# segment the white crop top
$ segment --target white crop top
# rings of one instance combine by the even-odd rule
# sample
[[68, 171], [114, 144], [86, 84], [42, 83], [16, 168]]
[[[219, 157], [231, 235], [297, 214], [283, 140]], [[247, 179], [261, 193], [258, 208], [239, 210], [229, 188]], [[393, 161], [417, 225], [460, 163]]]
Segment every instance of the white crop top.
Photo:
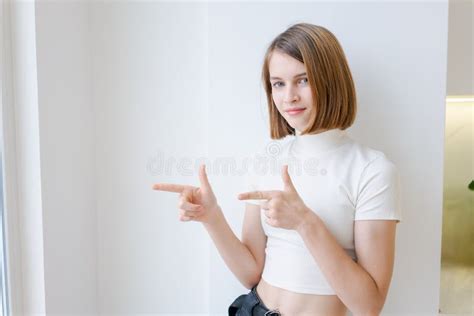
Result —
[[[399, 176], [396, 167], [382, 152], [358, 143], [348, 136], [347, 132], [339, 129], [332, 129], [319, 134], [302, 135], [297, 131], [296, 135], [289, 135], [285, 138], [268, 143], [263, 153], [256, 155], [249, 166], [244, 191], [263, 190], [284, 190], [281, 175], [281, 165], [289, 164], [289, 173], [294, 185], [305, 204], [321, 218], [328, 229], [353, 260], [357, 262], [357, 258], [354, 245], [354, 220], [401, 220]], [[325, 278], [301, 237], [296, 231], [273, 227], [266, 223], [266, 216], [261, 209], [261, 224], [267, 238], [265, 262], [262, 278], [270, 284], [293, 292], [324, 295], [332, 295], [336, 294]], [[245, 202], [260, 205], [260, 200], [248, 200]]]

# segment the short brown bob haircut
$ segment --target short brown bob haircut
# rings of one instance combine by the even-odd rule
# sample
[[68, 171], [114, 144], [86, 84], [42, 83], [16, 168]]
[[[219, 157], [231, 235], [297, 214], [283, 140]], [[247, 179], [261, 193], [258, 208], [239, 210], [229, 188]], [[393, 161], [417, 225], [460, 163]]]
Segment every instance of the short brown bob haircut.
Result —
[[286, 54], [305, 64], [308, 79], [314, 103], [310, 118], [310, 123], [307, 129], [300, 134], [311, 134], [335, 128], [343, 130], [351, 126], [355, 120], [357, 110], [356, 93], [352, 77], [343, 49], [334, 35], [324, 27], [307, 23], [299, 23], [293, 25], [274, 39], [268, 47], [264, 57], [262, 72], [262, 79], [266, 93], [269, 113], [270, 127], [270, 135], [272, 139], [280, 139], [290, 134], [295, 135], [295, 129], [290, 126], [279, 112], [273, 101], [269, 70], [269, 61], [274, 51]]

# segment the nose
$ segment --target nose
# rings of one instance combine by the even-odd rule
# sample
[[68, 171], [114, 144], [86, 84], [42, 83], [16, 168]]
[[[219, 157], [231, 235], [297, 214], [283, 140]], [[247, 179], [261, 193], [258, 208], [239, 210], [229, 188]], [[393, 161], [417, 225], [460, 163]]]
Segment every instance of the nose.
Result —
[[298, 94], [296, 90], [292, 87], [291, 86], [285, 91], [284, 102], [289, 104], [293, 102], [298, 100]]

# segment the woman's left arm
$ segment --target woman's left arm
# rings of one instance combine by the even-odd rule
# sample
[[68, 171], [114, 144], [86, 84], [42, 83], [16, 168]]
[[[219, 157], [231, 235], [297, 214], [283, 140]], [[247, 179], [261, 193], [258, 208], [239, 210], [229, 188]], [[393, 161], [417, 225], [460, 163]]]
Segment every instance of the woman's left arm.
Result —
[[[274, 227], [295, 230], [300, 234], [306, 246], [317, 263], [328, 282], [341, 300], [355, 316], [362, 315], [366, 316], [379, 315], [383, 307], [386, 298], [392, 275], [394, 259], [396, 220], [381, 220], [367, 219], [367, 215], [380, 210], [385, 204], [378, 199], [384, 199], [394, 186], [386, 186], [386, 174], [393, 174], [393, 169], [387, 168], [388, 173], [379, 173], [383, 177], [370, 177], [372, 181], [370, 186], [365, 186], [366, 190], [361, 196], [357, 212], [359, 219], [354, 220], [354, 244], [358, 261], [357, 263], [348, 255], [325, 225], [322, 219], [306, 205], [299, 195], [288, 172], [288, 164], [282, 168], [283, 190], [255, 191], [242, 193], [237, 197], [241, 200], [255, 199], [264, 200], [261, 205], [267, 218], [266, 223]], [[376, 199], [372, 200], [371, 191], [367, 189], [378, 185], [373, 179], [380, 181], [386, 194], [380, 194], [380, 190], [374, 190]]]
[[379, 315], [385, 302], [391, 280], [394, 262], [396, 220], [362, 220], [354, 221], [354, 240], [358, 262], [354, 262], [341, 246], [316, 213], [309, 211], [307, 217], [296, 230], [300, 235], [329, 283], [341, 300], [355, 316], [360, 315]]

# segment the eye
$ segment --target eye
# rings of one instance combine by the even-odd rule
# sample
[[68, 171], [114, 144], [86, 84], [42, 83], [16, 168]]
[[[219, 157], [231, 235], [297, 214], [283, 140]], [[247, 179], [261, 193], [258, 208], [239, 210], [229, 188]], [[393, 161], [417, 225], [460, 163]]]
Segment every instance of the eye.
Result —
[[273, 82], [272, 87], [278, 88], [276, 87], [280, 87], [279, 86], [278, 84], [283, 83], [279, 81], [274, 83]]
[[[280, 81], [278, 81], [274, 83], [273, 82], [272, 87], [277, 88], [281, 86], [282, 85], [279, 85], [284, 83]], [[300, 82], [304, 81], [304, 84], [308, 83], [308, 79], [307, 78], [303, 78], [298, 81]]]
[[303, 78], [299, 81], [305, 80], [305, 83], [308, 83], [308, 79], [307, 78]]

